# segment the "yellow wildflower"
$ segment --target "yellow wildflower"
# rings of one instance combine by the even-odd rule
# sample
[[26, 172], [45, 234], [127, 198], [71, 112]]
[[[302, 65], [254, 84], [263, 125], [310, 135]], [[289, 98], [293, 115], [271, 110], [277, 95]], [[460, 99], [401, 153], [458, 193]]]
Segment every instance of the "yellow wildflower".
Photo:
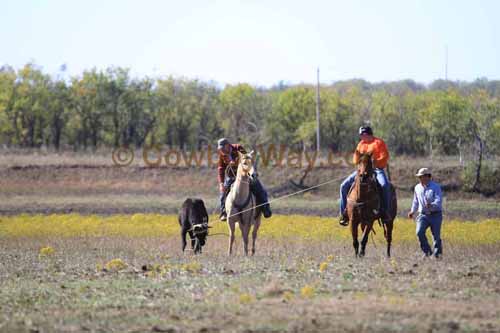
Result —
[[315, 289], [314, 287], [309, 285], [305, 285], [301, 290], [301, 293], [302, 297], [306, 298], [310, 298], [314, 297], [315, 293]]
[[125, 269], [127, 266], [127, 264], [123, 261], [120, 259], [114, 259], [110, 261], [105, 265], [106, 270], [111, 271], [119, 271]]
[[45, 246], [47, 247], [42, 247], [39, 252], [39, 256], [42, 257], [46, 257], [51, 255], [55, 253], [55, 249], [50, 246]]
[[239, 296], [239, 302], [242, 304], [248, 304], [254, 301], [253, 297], [249, 294], [248, 293], [244, 293]]
[[289, 291], [285, 291], [283, 294], [283, 298], [287, 301], [289, 301], [293, 300], [294, 296], [294, 294], [293, 293]]
[[182, 265], [182, 270], [184, 270], [191, 273], [198, 273], [201, 271], [202, 267], [200, 263], [195, 261], [188, 263]]

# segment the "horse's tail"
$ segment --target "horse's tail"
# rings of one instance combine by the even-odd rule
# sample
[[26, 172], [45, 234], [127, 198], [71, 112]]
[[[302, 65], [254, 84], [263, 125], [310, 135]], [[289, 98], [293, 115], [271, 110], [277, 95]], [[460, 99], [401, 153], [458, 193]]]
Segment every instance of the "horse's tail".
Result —
[[379, 221], [379, 225], [381, 225], [383, 229], [384, 233], [384, 236], [387, 240], [387, 227], [386, 223], [384, 223], [380, 218]]

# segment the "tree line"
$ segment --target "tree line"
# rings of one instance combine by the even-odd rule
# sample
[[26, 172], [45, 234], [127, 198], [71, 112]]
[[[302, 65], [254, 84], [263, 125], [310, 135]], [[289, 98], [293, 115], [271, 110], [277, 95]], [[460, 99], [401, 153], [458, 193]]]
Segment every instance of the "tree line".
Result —
[[[248, 144], [284, 143], [298, 149], [314, 149], [316, 137], [316, 87], [308, 84], [291, 85], [281, 82], [270, 88], [255, 87], [245, 83], [222, 87], [216, 83], [184, 78], [165, 77], [159, 78], [133, 77], [127, 68], [111, 67], [104, 70], [91, 69], [71, 78], [46, 74], [37, 64], [30, 63], [17, 70], [9, 66], [0, 67], [0, 144], [10, 147], [49, 147], [54, 149], [69, 148], [76, 150], [93, 149], [100, 147], [166, 145], [183, 149], [200, 149], [223, 136]], [[479, 154], [498, 154], [500, 150], [500, 82], [480, 79], [473, 82], [457, 82], [438, 80], [426, 86], [410, 80], [372, 84], [363, 80], [342, 81], [320, 87], [320, 130], [323, 147], [336, 151], [352, 151], [358, 139], [357, 130], [361, 124], [372, 124], [376, 136], [383, 137], [394, 154], [424, 155], [435, 154], [457, 155], [472, 149]]]

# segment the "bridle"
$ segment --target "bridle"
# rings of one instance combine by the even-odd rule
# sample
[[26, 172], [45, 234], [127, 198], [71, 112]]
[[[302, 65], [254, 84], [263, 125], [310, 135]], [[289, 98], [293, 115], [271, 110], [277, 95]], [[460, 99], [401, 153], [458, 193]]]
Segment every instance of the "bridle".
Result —
[[[367, 166], [364, 172], [360, 172], [359, 168], [359, 164], [363, 163], [363, 159], [368, 158], [372, 159], [370, 155], [367, 156], [365, 155], [360, 157], [361, 158], [358, 164], [357, 179], [357, 187], [355, 182], [349, 193], [356, 187], [358, 199], [361, 197], [360, 188], [361, 190], [361, 184], [369, 185], [375, 182], [373, 178], [374, 173], [373, 170], [373, 161], [366, 161], [371, 164], [371, 167]], [[359, 209], [363, 206], [367, 205], [367, 204], [372, 202], [378, 200], [378, 196], [371, 199], [363, 201], [356, 201], [348, 198], [346, 199], [352, 204], [354, 208], [358, 208]], [[376, 182], [375, 184], [374, 186], [376, 186]]]
[[[242, 204], [237, 204], [233, 201], [233, 205], [237, 210], [241, 210], [248, 206], [248, 205], [252, 199], [252, 192], [250, 191], [249, 190], [247, 198], [245, 200]], [[254, 176], [248, 173], [250, 172], [246, 171], [245, 170], [246, 174], [245, 176], [249, 178], [251, 180], [249, 181], [244, 180], [240, 177], [243, 176], [243, 175], [240, 175], [239, 181], [246, 184], [250, 185], [250, 183]], [[247, 155], [242, 155], [239, 164], [238, 168], [240, 165], [244, 165], [243, 162], [248, 160], [252, 161], [252, 158]], [[242, 170], [244, 166], [241, 166]]]

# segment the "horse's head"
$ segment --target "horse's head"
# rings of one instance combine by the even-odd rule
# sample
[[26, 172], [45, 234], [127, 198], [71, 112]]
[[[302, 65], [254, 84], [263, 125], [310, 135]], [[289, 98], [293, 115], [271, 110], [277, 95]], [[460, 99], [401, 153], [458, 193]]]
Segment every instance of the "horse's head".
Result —
[[361, 179], [363, 182], [370, 178], [373, 174], [373, 165], [372, 154], [370, 153], [359, 153], [357, 150], [358, 157], [359, 155], [358, 162], [358, 174]]
[[257, 178], [257, 174], [255, 169], [254, 166], [254, 160], [253, 162], [254, 155], [254, 151], [249, 152], [251, 153], [245, 154], [239, 153], [239, 158], [238, 173], [242, 175], [242, 176], [246, 176], [252, 179], [253, 179]]

